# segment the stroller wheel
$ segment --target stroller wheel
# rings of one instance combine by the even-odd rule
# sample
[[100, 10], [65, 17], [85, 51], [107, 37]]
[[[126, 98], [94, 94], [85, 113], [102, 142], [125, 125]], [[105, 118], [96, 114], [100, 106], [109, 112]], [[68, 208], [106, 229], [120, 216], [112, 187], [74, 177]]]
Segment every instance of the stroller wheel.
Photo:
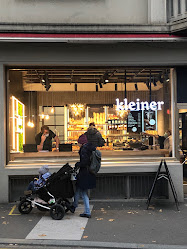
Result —
[[52, 206], [50, 210], [50, 216], [55, 220], [60, 220], [64, 217], [65, 213], [65, 211], [64, 207], [59, 204], [56, 204]]
[[31, 202], [25, 199], [22, 199], [19, 204], [18, 207], [19, 212], [22, 214], [29, 214], [31, 211], [33, 207], [32, 208]]

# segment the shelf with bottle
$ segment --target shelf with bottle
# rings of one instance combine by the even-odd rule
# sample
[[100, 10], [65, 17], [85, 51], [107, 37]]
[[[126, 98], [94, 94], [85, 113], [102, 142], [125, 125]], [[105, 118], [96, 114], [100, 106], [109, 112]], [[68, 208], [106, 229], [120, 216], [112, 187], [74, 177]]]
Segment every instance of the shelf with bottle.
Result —
[[67, 140], [70, 142], [77, 142], [79, 136], [87, 131], [88, 125], [86, 115], [85, 113], [85, 116], [75, 117], [77, 116], [72, 116], [72, 112], [71, 114], [68, 110], [67, 130]]
[[85, 110], [85, 116], [83, 117], [78, 118], [73, 116], [72, 115], [70, 112], [68, 113], [67, 132], [67, 139], [71, 138], [71, 139], [75, 140], [82, 134], [80, 133], [86, 132], [88, 128], [90, 123], [95, 123], [95, 126], [97, 130], [101, 133], [103, 137], [106, 137], [108, 128], [108, 124], [106, 121], [106, 112], [107, 108], [87, 107]]
[[67, 130], [70, 131], [80, 131], [84, 130], [86, 131], [88, 127], [88, 123], [87, 125], [86, 120], [84, 116], [83, 118], [77, 119], [73, 118], [69, 118], [69, 120], [67, 126]]
[[88, 117], [88, 121], [89, 123], [93, 123], [94, 122], [96, 126], [103, 125], [105, 125], [106, 122], [105, 117], [106, 117], [105, 112], [93, 112], [93, 113], [92, 117]]
[[128, 133], [125, 134], [119, 133], [117, 134], [108, 134], [107, 137], [116, 137], [114, 136], [119, 137], [139, 137], [142, 135], [138, 134], [134, 134], [136, 133], [132, 134], [126, 134]]

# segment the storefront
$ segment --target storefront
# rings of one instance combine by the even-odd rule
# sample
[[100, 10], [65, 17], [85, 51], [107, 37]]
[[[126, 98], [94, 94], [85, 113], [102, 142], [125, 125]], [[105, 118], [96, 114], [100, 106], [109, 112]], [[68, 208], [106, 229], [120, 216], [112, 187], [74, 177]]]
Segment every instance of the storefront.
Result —
[[[102, 177], [116, 177], [119, 185], [116, 191], [125, 188], [124, 195], [120, 193], [123, 198], [134, 198], [139, 197], [126, 189], [132, 187], [134, 181], [138, 192], [139, 184], [145, 184], [145, 189], [149, 187], [147, 183], [156, 171], [162, 158], [166, 159], [169, 166], [178, 195], [179, 200], [183, 201], [182, 168], [178, 160], [178, 116], [176, 92], [177, 80], [175, 66], [185, 64], [184, 53], [187, 49], [183, 43], [183, 49], [176, 43], [169, 44], [164, 43], [127, 43], [83, 44], [51, 43], [8, 43], [4, 48], [2, 43], [1, 50], [3, 61], [1, 61], [1, 102], [2, 106], [1, 115], [4, 119], [0, 121], [4, 131], [1, 138], [1, 153], [2, 157], [1, 176], [5, 191], [0, 200], [5, 201], [14, 199], [12, 192], [15, 187], [14, 182], [23, 180], [37, 174], [37, 170], [41, 164], [48, 164], [54, 172], [67, 161], [73, 165], [78, 158], [77, 147], [76, 143], [78, 136], [86, 131], [90, 122], [94, 122], [97, 128], [101, 133], [106, 142], [105, 146], [101, 148], [103, 156], [102, 167], [98, 179], [98, 186], [102, 189]], [[35, 135], [39, 132], [42, 125], [47, 125], [60, 139], [61, 148], [59, 152], [24, 152], [25, 145], [35, 145]], [[166, 130], [170, 130], [172, 135], [171, 149], [172, 157], [169, 148], [164, 148], [159, 136], [163, 138]], [[110, 180], [105, 187], [110, 190]], [[169, 189], [167, 198], [172, 199]], [[146, 181], [140, 180], [148, 176]], [[139, 196], [145, 198], [145, 194]], [[95, 198], [97, 194], [92, 193]]]

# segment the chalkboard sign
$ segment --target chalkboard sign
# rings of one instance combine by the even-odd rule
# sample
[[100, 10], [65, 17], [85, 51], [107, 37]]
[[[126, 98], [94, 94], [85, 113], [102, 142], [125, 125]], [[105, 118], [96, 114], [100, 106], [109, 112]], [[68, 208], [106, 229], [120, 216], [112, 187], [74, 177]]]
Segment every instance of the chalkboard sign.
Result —
[[135, 133], [140, 133], [142, 130], [142, 111], [131, 111], [128, 116], [127, 123], [127, 132], [132, 133], [132, 132]]

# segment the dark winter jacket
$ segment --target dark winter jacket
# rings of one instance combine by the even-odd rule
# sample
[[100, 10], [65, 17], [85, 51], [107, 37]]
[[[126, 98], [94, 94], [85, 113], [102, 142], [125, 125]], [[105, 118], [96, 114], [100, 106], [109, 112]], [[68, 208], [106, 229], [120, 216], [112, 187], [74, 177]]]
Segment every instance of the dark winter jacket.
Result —
[[78, 173], [77, 178], [76, 186], [83, 190], [91, 189], [96, 187], [96, 177], [95, 175], [90, 173], [88, 167], [90, 166], [91, 160], [90, 162], [90, 157], [93, 151], [96, 149], [92, 144], [88, 143], [82, 146], [79, 151], [80, 158], [80, 162], [77, 162], [75, 166], [76, 167], [80, 168]]
[[88, 142], [92, 144], [96, 147], [100, 147], [104, 146], [105, 141], [102, 137], [101, 133], [95, 128], [91, 127], [90, 126], [85, 134], [87, 137]]

